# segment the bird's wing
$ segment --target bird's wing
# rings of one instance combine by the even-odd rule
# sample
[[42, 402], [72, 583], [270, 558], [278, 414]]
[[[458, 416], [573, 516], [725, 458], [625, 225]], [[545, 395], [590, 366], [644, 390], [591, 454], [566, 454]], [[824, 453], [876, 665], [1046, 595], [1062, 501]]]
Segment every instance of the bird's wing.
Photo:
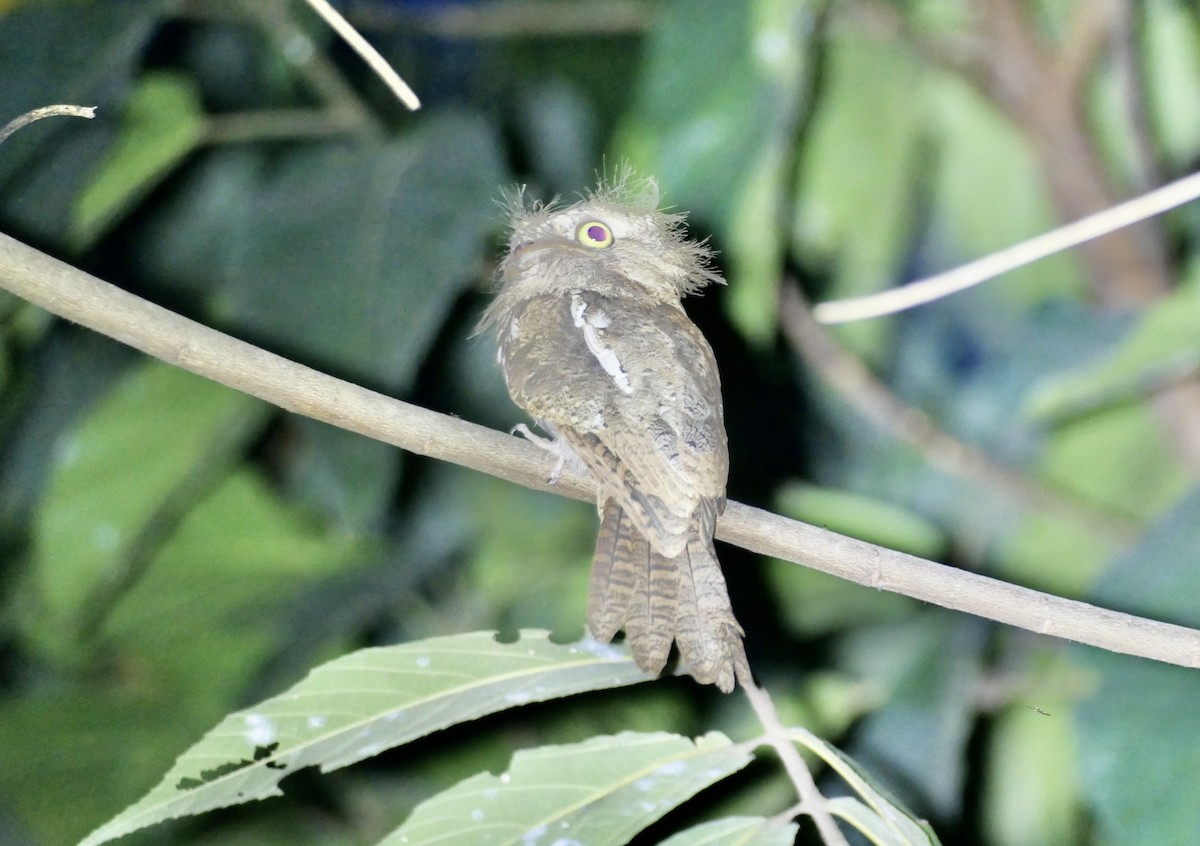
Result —
[[615, 499], [658, 551], [671, 556], [683, 549], [700, 511], [708, 525], [698, 528], [711, 534], [715, 512], [723, 503], [728, 461], [718, 374], [712, 351], [699, 331], [678, 306], [642, 303], [582, 290], [522, 301], [498, 326], [500, 353], [512, 398], [535, 418], [549, 422], [598, 479], [603, 495]]

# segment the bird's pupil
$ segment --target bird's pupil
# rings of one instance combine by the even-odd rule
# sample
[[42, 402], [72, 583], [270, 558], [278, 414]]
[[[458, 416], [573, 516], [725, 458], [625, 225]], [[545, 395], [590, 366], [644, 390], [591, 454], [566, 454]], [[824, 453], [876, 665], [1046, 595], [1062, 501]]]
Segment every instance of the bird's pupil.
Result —
[[587, 234], [590, 239], [596, 242], [604, 241], [606, 237], [606, 233], [603, 227], [598, 225], [593, 225], [587, 229]]

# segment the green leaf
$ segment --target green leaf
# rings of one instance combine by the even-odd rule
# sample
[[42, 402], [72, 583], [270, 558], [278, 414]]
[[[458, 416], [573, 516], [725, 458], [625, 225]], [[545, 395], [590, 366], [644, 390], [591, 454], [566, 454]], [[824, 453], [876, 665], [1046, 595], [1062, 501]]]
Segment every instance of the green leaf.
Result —
[[1023, 409], [1024, 414], [1035, 421], [1043, 422], [1080, 415], [1110, 406], [1144, 399], [1157, 382], [1183, 370], [1194, 371], [1200, 364], [1200, 278], [1194, 271], [1188, 282], [1148, 308], [1117, 348], [1098, 363], [1081, 370], [1045, 379], [1033, 387]]
[[865, 809], [860, 803], [832, 800], [833, 810], [868, 836], [877, 844], [898, 844], [932, 846], [941, 842], [926, 822], [918, 819], [892, 799], [865, 774], [854, 761], [839, 750], [805, 729], [796, 727], [788, 729], [791, 738], [821, 758], [866, 802]]
[[906, 833], [899, 832], [882, 816], [870, 807], [854, 797], [836, 797], [829, 800], [829, 809], [832, 814], [845, 820], [877, 846], [905, 846], [916, 843], [927, 843], [927, 840], [913, 840], [908, 838]]
[[875, 498], [852, 492], [793, 482], [782, 487], [776, 497], [777, 509], [786, 516], [873, 543], [925, 558], [938, 559], [947, 551], [948, 542], [945, 533], [934, 524], [914, 512]]
[[287, 494], [302, 504], [315, 508], [333, 524], [346, 531], [358, 532], [367, 531], [382, 524], [397, 487], [403, 452], [389, 445], [340, 428], [304, 417], [289, 418], [290, 459], [282, 468]]
[[[1098, 677], [1091, 695], [1077, 707], [1081, 784], [1105, 841], [1130, 846], [1194, 842], [1200, 827], [1200, 795], [1194, 775], [1200, 771], [1200, 675], [1194, 670], [1077, 646], [1071, 649]], [[1088, 598], [1095, 603], [1195, 628], [1199, 626], [1200, 567], [1195, 566], [1200, 542], [1200, 488], [1195, 488], [1144, 536], [1141, 542], [1112, 566]]]
[[71, 237], [73, 248], [80, 250], [90, 247], [116, 222], [195, 149], [202, 140], [206, 121], [199, 92], [191, 78], [178, 74], [159, 72], [141, 77], [126, 103], [121, 132], [106, 161], [80, 195], [73, 214]]
[[[757, 117], [766, 117], [771, 105], [765, 101], [750, 49], [753, 3], [730, 3], [723, 0], [677, 0], [667, 3], [646, 47], [647, 57], [630, 115], [615, 145], [642, 169], [658, 178], [669, 202], [703, 217], [727, 218], [762, 139]], [[723, 69], [715, 79], [708, 72], [715, 66]], [[689, 90], [689, 97], [679, 97], [680, 90]]]
[[1081, 836], [1081, 809], [1077, 760], [1079, 747], [1073, 710], [1061, 701], [1041, 703], [1048, 706], [1039, 712], [1035, 707], [1023, 705], [1010, 706], [994, 720], [988, 739], [986, 787], [982, 793], [986, 826], [990, 840], [1000, 846], [1042, 846], [1086, 842]]
[[1200, 807], [1193, 775], [1200, 770], [1200, 723], [1195, 706], [1198, 689], [1195, 671], [1114, 654], [1092, 652], [1087, 661], [1100, 674], [1100, 683], [1091, 698], [1079, 711], [1079, 733], [1088, 740], [1080, 750], [1079, 762], [1084, 790], [1105, 840], [1125, 846], [1192, 842], [1200, 826]]
[[129, 659], [153, 669], [158, 691], [186, 703], [194, 732], [202, 731], [238, 701], [266, 658], [295, 636], [288, 625], [295, 598], [320, 578], [354, 563], [356, 548], [345, 535], [324, 529], [304, 509], [280, 499], [262, 478], [249, 469], [238, 468], [188, 510], [138, 580], [120, 598], [104, 621], [103, 635]]
[[569, 646], [546, 641], [544, 632], [529, 630], [515, 643], [500, 643], [488, 632], [449, 636], [390, 647], [361, 650], [318, 667], [289, 691], [227, 717], [184, 755], [148, 795], [88, 836], [82, 846], [92, 846], [161, 821], [282, 794], [277, 786], [284, 776], [306, 766], [319, 765], [324, 772], [346, 766], [443, 728], [523, 704], [650, 680], [634, 665], [626, 650], [585, 640]]
[[865, 620], [877, 624], [903, 619], [911, 615], [918, 606], [916, 602], [907, 597], [849, 582], [838, 577], [778, 559], [772, 559], [767, 562], [765, 574], [784, 621], [795, 632], [811, 637], [859, 628]]
[[[443, 113], [429, 117], [410, 135], [382, 144], [300, 146], [290, 149], [275, 162], [259, 164], [259, 188], [239, 207], [210, 222], [225, 236], [216, 240], [222, 252], [212, 260], [222, 286], [212, 308], [219, 322], [233, 325], [277, 349], [302, 351], [305, 360], [354, 380], [394, 391], [407, 389], [458, 296], [476, 280], [488, 235], [501, 221], [493, 200], [505, 177], [493, 127], [477, 116]], [[230, 161], [240, 171], [245, 163]]]
[[579, 844], [620, 846], [641, 830], [706, 787], [743, 768], [753, 758], [749, 751], [714, 731], [694, 741], [674, 734], [625, 732], [614, 736], [597, 737], [575, 744], [545, 747], [517, 752], [508, 771], [498, 776], [481, 773], [422, 803], [403, 826], [383, 841], [381, 846], [506, 844]]
[[34, 576], [39, 614], [31, 616], [31, 632], [53, 652], [71, 648], [71, 638], [103, 610], [104, 602], [129, 578], [130, 556], [145, 556], [161, 535], [258, 431], [270, 409], [265, 403], [160, 362], [146, 361], [128, 373], [70, 436], [59, 445], [52, 474], [34, 529]]
[[776, 137], [771, 144], [759, 151], [753, 170], [747, 173], [726, 228], [724, 244], [731, 286], [727, 301], [730, 318], [748, 339], [764, 347], [773, 339], [777, 322], [777, 290], [782, 272], [787, 236], [781, 221], [785, 200], [789, 161], [786, 139]]
[[[647, 64], [631, 115], [616, 146], [642, 169], [658, 177], [668, 202], [722, 227], [721, 251], [729, 266], [730, 312], [740, 329], [754, 341], [765, 342], [775, 326], [775, 295], [787, 240], [783, 224], [791, 175], [791, 151], [803, 106], [811, 55], [808, 45], [817, 3], [777, 0], [731, 3], [720, 0], [677, 0], [669, 4], [651, 39]], [[713, 66], [723, 69], [718, 76], [711, 73]]]
[[90, 180], [116, 138], [118, 106], [132, 85], [132, 76], [144, 63], [145, 46], [155, 32], [170, 0], [100, 3], [24, 3], [0, 17], [0, 102], [0, 123], [5, 123], [31, 109], [58, 103], [98, 106], [96, 120], [57, 116], [28, 126], [5, 141], [0, 159], [0, 208], [6, 231], [23, 233], [34, 242], [62, 244], [71, 222], [80, 189]]
[[1089, 600], [1105, 607], [1121, 608], [1130, 612], [1191, 627], [1200, 627], [1200, 608], [1194, 599], [1200, 592], [1200, 567], [1196, 567], [1196, 551], [1200, 549], [1200, 487], [1193, 486], [1171, 509], [1144, 534], [1138, 545], [1121, 556], [1104, 575], [1090, 594]]
[[1132, 846], [1153, 846], [1170, 843], [1194, 843], [1200, 824], [1200, 794], [1194, 777], [1200, 770], [1200, 710], [1196, 707], [1200, 684], [1195, 670], [1089, 649], [1085, 661], [1099, 674], [1099, 684], [1088, 701], [1081, 704], [1078, 713], [1079, 735], [1086, 740], [1081, 744], [1078, 763], [1083, 789], [1104, 842]]
[[[1138, 55], [1145, 64], [1145, 100], [1155, 128], [1154, 138], [1161, 142], [1164, 164], [1172, 171], [1186, 171], [1191, 169], [1200, 143], [1200, 41], [1195, 24], [1194, 9], [1166, 0], [1154, 0], [1142, 4], [1141, 32], [1145, 42]], [[1127, 119], [1127, 106], [1122, 105], [1120, 114]]]
[[67, 683], [6, 697], [0, 703], [0, 749], [4, 750], [4, 766], [0, 768], [0, 793], [3, 797], [7, 825], [21, 831], [25, 843], [73, 844], [113, 813], [112, 809], [131, 802], [168, 766], [179, 748], [195, 735], [178, 716], [179, 699], [154, 696], [112, 684], [90, 687]]
[[[836, 277], [827, 294], [829, 299], [873, 293], [896, 283], [916, 218], [913, 212], [917, 184], [914, 175], [928, 118], [919, 95], [922, 79], [919, 63], [899, 44], [849, 32], [835, 33], [827, 51], [824, 83], [801, 154], [793, 240], [806, 262], [831, 260]], [[839, 334], [873, 359], [889, 324], [882, 321], [863, 321], [840, 328]]]
[[1166, 441], [1161, 423], [1152, 410], [1143, 405], [1125, 405], [1080, 418], [1058, 428], [1045, 446], [1039, 470], [1052, 483], [1121, 514], [1144, 519], [1157, 516], [1188, 489], [1192, 477], [1183, 467], [1173, 446]]
[[[946, 267], [979, 257], [1045, 232], [1062, 222], [1055, 215], [1040, 167], [1026, 139], [976, 90], [957, 74], [946, 72], [931, 78], [927, 90], [935, 107], [932, 120], [937, 133], [939, 160], [933, 188], [935, 241], [952, 245], [938, 261]], [[1007, 304], [1036, 305], [1057, 297], [1078, 294], [1084, 287], [1078, 258], [1070, 253], [1061, 253], [1008, 274], [981, 290]]]
[[[1082, 104], [1089, 117], [1089, 129], [1110, 170], [1132, 186], [1128, 190], [1153, 188], [1144, 182], [1156, 174], [1179, 175], [1191, 171], [1200, 142], [1200, 44], [1193, 7], [1168, 0], [1147, 0], [1137, 5], [1137, 27], [1129, 44], [1137, 53], [1139, 68], [1138, 106], [1136, 116], [1131, 115], [1131, 93], [1125, 68], [1120, 63], [1100, 62], [1091, 74], [1088, 100]], [[1190, 212], [1175, 213], [1174, 218], [1192, 217]], [[1147, 155], [1155, 160], [1147, 171]]]
[[[1018, 523], [1000, 539], [995, 549], [996, 575], [1030, 588], [1065, 596], [1078, 596], [1087, 590], [1118, 548], [1112, 540], [1080, 524], [1064, 521], [1060, 515], [1046, 512], [1031, 512], [1022, 516]], [[1094, 442], [1091, 450], [1079, 449], [1078, 458], [1084, 462], [1092, 450], [1106, 448]], [[1153, 438], [1158, 434], [1147, 429], [1146, 434]], [[1049, 452], [1054, 453], [1058, 447], [1054, 443]], [[1080, 474], [1080, 479], [1086, 478], [1087, 474]], [[1115, 474], [1110, 481], [1118, 480]]]
[[859, 630], [845, 639], [842, 651], [849, 670], [876, 679], [889, 691], [885, 704], [864, 718], [856, 729], [854, 739], [861, 756], [883, 765], [881, 772], [897, 791], [917, 786], [921, 799], [943, 816], [952, 817], [958, 813], [967, 772], [967, 747], [977, 715], [973, 695], [980, 681], [987, 629], [980, 620], [931, 608], [903, 622]]
[[[133, 585], [122, 594], [89, 644], [100, 644], [101, 667], [32, 691], [0, 707], [0, 744], [12, 765], [0, 772], [0, 792], [32, 829], [70, 833], [44, 842], [75, 842], [119, 808], [136, 800], [171, 764], [178, 752], [245, 698], [247, 687], [260, 680], [263, 664], [295, 633], [289, 624], [295, 596], [318, 577], [353, 560], [344, 537], [323, 530], [297, 508], [282, 502], [257, 474], [236, 469], [188, 510]], [[111, 774], [80, 797], [78, 786], [98, 772], [112, 770]], [[137, 668], [135, 672], [112, 672], [111, 667]]]
[[[477, 476], [466, 481], [461, 508], [466, 509], [475, 522], [480, 540], [470, 558], [471, 593], [489, 606], [500, 619], [547, 628], [561, 636], [576, 636], [580, 629], [580, 614], [586, 603], [588, 579], [596, 531], [595, 507], [515, 487], [507, 482], [489, 477]], [[529, 532], [529, 526], [537, 526], [539, 531]], [[522, 577], [513, 578], [518, 569]]]
[[728, 817], [698, 825], [676, 834], [662, 842], [659, 846], [793, 846], [799, 827], [795, 822], [782, 823], [762, 817]]

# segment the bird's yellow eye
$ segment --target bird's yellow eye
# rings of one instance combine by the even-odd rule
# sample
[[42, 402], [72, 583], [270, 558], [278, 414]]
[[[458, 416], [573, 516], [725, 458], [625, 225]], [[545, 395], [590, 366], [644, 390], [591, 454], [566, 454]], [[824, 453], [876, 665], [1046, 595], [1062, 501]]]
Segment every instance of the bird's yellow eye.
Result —
[[593, 220], [582, 223], [577, 229], [576, 236], [579, 243], [585, 246], [597, 249], [603, 249], [611, 246], [614, 242], [614, 237], [609, 227], [602, 222]]

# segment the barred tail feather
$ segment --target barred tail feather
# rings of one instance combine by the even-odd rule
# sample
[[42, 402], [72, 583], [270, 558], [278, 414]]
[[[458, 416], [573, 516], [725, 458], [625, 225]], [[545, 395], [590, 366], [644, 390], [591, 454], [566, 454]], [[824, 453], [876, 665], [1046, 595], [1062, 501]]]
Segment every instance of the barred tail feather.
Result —
[[731, 692], [735, 683], [735, 673], [746, 661], [742, 639], [744, 632], [734, 616], [723, 576], [711, 541], [697, 537], [692, 539], [677, 560], [680, 577], [675, 637], [679, 647], [681, 661], [697, 681], [703, 684], [714, 684], [725, 693]]
[[656, 552], [618, 505], [609, 499], [603, 506], [589, 589], [588, 622], [594, 637], [608, 642], [623, 626], [636, 662], [645, 672], [658, 673], [665, 666], [673, 640], [678, 643], [683, 666], [701, 683], [714, 684], [727, 693], [733, 689], [736, 665], [745, 663], [741, 629], [733, 614], [726, 587], [711, 541], [698, 531], [677, 556], [667, 557]]
[[610, 500], [604, 507], [593, 564], [589, 593], [588, 622], [593, 635], [603, 641], [610, 640], [623, 626], [637, 665], [651, 674], [661, 672], [668, 658], [672, 642], [678, 577], [672, 562], [655, 553], [620, 507]]
[[589, 587], [587, 620], [592, 635], [603, 642], [609, 642], [624, 625], [629, 613], [637, 581], [636, 559], [646, 554], [639, 547], [646, 544], [617, 505], [610, 500], [604, 505], [595, 549]]
[[638, 571], [639, 578], [625, 626], [626, 636], [638, 666], [650, 673], [660, 673], [666, 664], [674, 637], [674, 624], [677, 609], [678, 573], [673, 561], [653, 551], [647, 542], [643, 541], [643, 564]]

